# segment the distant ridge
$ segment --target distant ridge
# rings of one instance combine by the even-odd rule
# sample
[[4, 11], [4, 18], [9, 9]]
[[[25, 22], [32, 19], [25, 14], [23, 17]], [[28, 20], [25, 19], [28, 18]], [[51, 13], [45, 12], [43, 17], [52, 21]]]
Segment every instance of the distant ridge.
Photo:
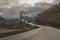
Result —
[[2, 17], [0, 15], [0, 23], [6, 23], [8, 21], [6, 20]]

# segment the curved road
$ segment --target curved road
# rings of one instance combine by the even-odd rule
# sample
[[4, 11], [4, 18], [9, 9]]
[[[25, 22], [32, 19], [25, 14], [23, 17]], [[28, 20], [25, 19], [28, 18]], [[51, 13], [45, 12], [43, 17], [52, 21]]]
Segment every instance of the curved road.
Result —
[[0, 38], [0, 40], [60, 40], [60, 30], [58, 30], [58, 29], [46, 26], [37, 25], [32, 23], [28, 23], [33, 26], [36, 26], [41, 27], [27, 32], [14, 35], [8, 37], [2, 38]]

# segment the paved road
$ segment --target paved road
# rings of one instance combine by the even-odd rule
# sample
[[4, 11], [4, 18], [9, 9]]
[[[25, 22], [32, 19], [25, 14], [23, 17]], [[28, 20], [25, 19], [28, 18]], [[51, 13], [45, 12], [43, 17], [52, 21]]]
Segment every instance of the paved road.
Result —
[[33, 26], [34, 26], [34, 25], [45, 29], [41, 29], [44, 31], [40, 31], [40, 34], [39, 34], [34, 38], [31, 40], [60, 40], [60, 30], [58, 29], [47, 26], [37, 25], [32, 23], [28, 23]]
[[31, 31], [19, 34], [18, 34], [11, 36], [3, 38], [0, 38], [0, 40], [60, 40], [60, 30], [56, 29], [51, 27], [38, 25], [32, 23], [28, 23], [33, 26], [37, 26], [41, 28], [38, 28]]
[[41, 31], [39, 35], [38, 35], [34, 38], [31, 40], [60, 40], [60, 30], [54, 28], [48, 27], [47, 27], [42, 30], [44, 31]]

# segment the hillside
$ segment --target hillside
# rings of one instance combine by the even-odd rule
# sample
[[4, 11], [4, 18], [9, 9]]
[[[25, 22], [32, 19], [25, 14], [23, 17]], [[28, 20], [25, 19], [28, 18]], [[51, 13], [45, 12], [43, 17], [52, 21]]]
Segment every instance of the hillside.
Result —
[[0, 23], [6, 23], [8, 21], [6, 20], [2, 17], [0, 15]]
[[38, 15], [37, 19], [39, 19], [36, 21], [40, 23], [38, 24], [50, 25], [55, 26], [59, 28], [60, 24], [60, 3], [58, 4], [57, 4], [43, 12], [42, 14]]

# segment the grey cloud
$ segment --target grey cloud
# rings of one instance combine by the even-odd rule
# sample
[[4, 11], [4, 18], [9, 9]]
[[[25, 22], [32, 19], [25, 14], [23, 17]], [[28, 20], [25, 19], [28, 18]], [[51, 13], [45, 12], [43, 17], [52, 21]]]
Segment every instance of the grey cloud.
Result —
[[40, 3], [36, 3], [35, 6], [38, 7], [44, 8], [48, 8], [53, 5], [45, 2], [38, 2]]
[[54, 0], [53, 4], [59, 3], [60, 1], [60, 0]]
[[16, 0], [0, 0], [0, 8], [3, 7], [3, 8], [7, 6], [14, 6], [18, 5], [18, 1]]

